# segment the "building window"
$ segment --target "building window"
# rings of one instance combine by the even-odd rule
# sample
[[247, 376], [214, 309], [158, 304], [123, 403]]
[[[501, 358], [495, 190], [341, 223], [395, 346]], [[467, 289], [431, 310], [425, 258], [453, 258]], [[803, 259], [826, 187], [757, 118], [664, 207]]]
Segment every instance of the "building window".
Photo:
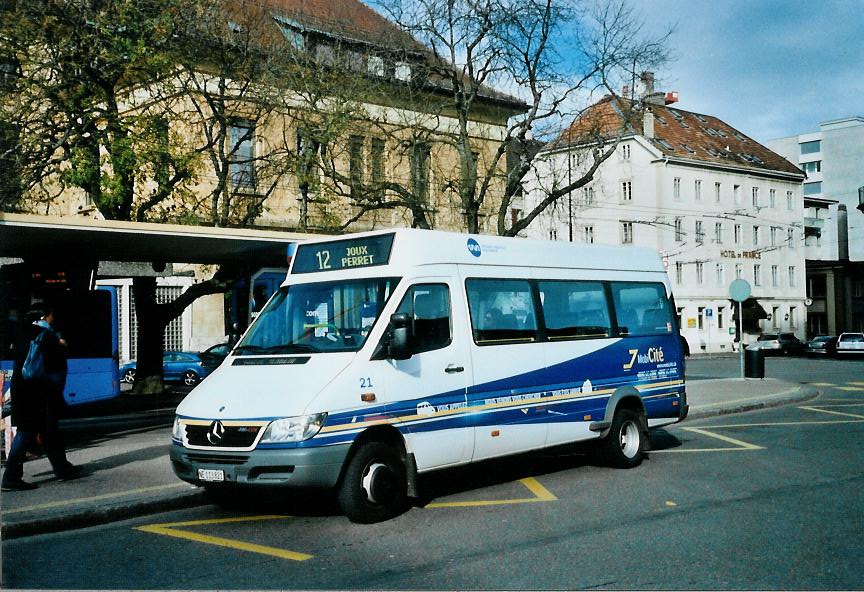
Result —
[[725, 269], [725, 265], [722, 263], [715, 264], [716, 280], [717, 285], [722, 287], [726, 285]]
[[789, 287], [795, 287], [796, 283], [796, 279], [795, 266], [789, 266], [788, 269], [788, 281]]
[[550, 229], [549, 232], [549, 239], [550, 241], [554, 241], [558, 239], [557, 229]]
[[394, 74], [396, 79], [402, 81], [409, 81], [411, 78], [411, 68], [409, 64], [404, 62], [396, 62]]
[[623, 144], [621, 147], [621, 151], [622, 159], [625, 160], [630, 160], [631, 151], [630, 146], [629, 144]]
[[725, 308], [721, 306], [717, 310], [717, 329], [724, 329], [724, 316]]
[[695, 180], [694, 183], [694, 197], [695, 201], [701, 201], [701, 189], [702, 181], [700, 180]]
[[370, 175], [374, 193], [379, 197], [383, 196], [383, 189], [382, 185], [385, 181], [385, 141], [379, 138], [372, 138], [370, 144]]
[[683, 262], [675, 262], [676, 278], [676, 284], [683, 284]]
[[715, 182], [715, 203], [720, 203], [721, 201], [721, 183], [719, 182]]
[[797, 307], [793, 306], [789, 306], [789, 326], [791, 330], [797, 327]]
[[632, 201], [632, 181], [625, 181], [621, 183], [622, 190], [622, 194], [621, 196], [623, 201], [627, 202]]
[[703, 223], [698, 219], [695, 223], [695, 236], [697, 244], [703, 244], [704, 240]]
[[779, 277], [778, 269], [778, 265], [771, 265], [771, 273], [772, 287], [778, 287], [779, 283], [778, 275]]
[[[296, 24], [292, 21], [279, 15], [273, 17], [278, 27], [289, 45], [298, 50], [305, 50], [305, 41], [302, 32], [296, 28]], [[243, 30], [238, 25], [238, 29]]]
[[755, 207], [759, 207], [759, 188], [757, 187], [752, 187], [752, 206]]
[[633, 222], [621, 222], [621, 244], [633, 244]]
[[806, 196], [816, 195], [822, 193], [822, 183], [820, 180], [819, 182], [803, 183], [803, 194]]
[[734, 186], [733, 184], [733, 200], [735, 205], [740, 205], [741, 201], [741, 194], [740, 185], [735, 184]]
[[681, 180], [678, 176], [673, 179], [673, 197], [676, 201], [681, 199], [680, 185], [681, 187]]
[[385, 66], [384, 59], [379, 56], [368, 56], [367, 69], [368, 73], [374, 76], [379, 77], [383, 77], [385, 74]]
[[683, 242], [683, 219], [679, 217], [676, 217], [674, 222], [675, 240], [677, 242]]
[[234, 187], [239, 188], [253, 189], [255, 185], [255, 143], [254, 139], [255, 131], [255, 123], [246, 121], [237, 121], [230, 125], [229, 131], [230, 147], [229, 155], [231, 180]]
[[821, 140], [816, 140], [814, 141], [804, 142], [799, 144], [801, 154], [810, 154], [817, 153], [821, 151]]
[[585, 206], [592, 206], [594, 203], [594, 191], [593, 187], [588, 187], [583, 189], [583, 198]]
[[769, 207], [773, 209], [776, 208], [776, 190], [774, 189], [770, 189], [769, 192]]
[[720, 222], [716, 222], [714, 232], [715, 236], [714, 239], [716, 244], [723, 244], [723, 224]]
[[735, 275], [736, 279], [742, 279], [743, 275], [743, 265], [741, 264], [735, 264]]
[[786, 194], [786, 204], [788, 212], [793, 210], [794, 202], [793, 192], [791, 191], [787, 191]]
[[779, 328], [779, 319], [780, 315], [778, 306], [773, 306], [771, 315], [772, 319], [772, 325], [775, 329]]
[[736, 245], [740, 245], [742, 240], [742, 228], [740, 224], [734, 224], [734, 242]]
[[704, 282], [704, 264], [701, 262], [696, 262], [696, 269], [697, 283], [701, 286]]
[[753, 268], [754, 286], [761, 286], [761, 264], [754, 264]]
[[412, 191], [416, 199], [423, 203], [427, 203], [429, 198], [430, 156], [430, 147], [428, 143], [422, 142], [415, 142], [412, 146], [410, 165], [411, 175]]
[[698, 327], [699, 331], [704, 329], [704, 325], [705, 307], [698, 307], [697, 311]]
[[801, 167], [804, 172], [808, 174], [816, 173], [821, 172], [821, 161], [813, 161], [811, 162], [801, 163]]
[[364, 170], [365, 166], [363, 153], [365, 140], [363, 136], [352, 135], [349, 139], [349, 169], [350, 191], [351, 196], [355, 198], [359, 197], [362, 191], [362, 187], [364, 180]]
[[752, 238], [752, 242], [753, 246], [758, 246], [759, 244], [759, 240], [760, 228], [757, 224], [753, 226]]
[[594, 225], [583, 226], [583, 242], [589, 244], [594, 244]]
[[771, 227], [770, 230], [770, 244], [772, 247], [777, 246], [777, 236], [779, 229], [778, 227]]
[[790, 227], [787, 231], [787, 242], [790, 248], [793, 250], [797, 249], [797, 244], [794, 237], [794, 230]]

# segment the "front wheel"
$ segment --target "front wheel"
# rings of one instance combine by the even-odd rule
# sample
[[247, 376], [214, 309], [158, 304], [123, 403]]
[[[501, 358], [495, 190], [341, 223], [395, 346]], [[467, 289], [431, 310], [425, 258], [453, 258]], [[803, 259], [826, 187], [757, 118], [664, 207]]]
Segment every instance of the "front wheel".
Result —
[[601, 448], [604, 456], [610, 465], [620, 468], [630, 468], [638, 466], [643, 460], [645, 446], [642, 417], [640, 413], [631, 409], [618, 409], [615, 414], [609, 433], [601, 441]]
[[398, 452], [392, 447], [380, 442], [371, 442], [361, 446], [351, 459], [340, 484], [338, 492], [338, 499], [341, 509], [352, 522], [365, 524], [379, 522], [394, 517], [404, 510], [407, 498], [407, 490], [405, 468]]

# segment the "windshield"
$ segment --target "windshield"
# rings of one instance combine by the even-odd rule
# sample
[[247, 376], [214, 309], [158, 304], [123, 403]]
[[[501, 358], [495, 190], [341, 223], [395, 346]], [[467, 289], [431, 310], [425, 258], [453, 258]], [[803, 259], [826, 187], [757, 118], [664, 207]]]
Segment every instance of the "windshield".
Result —
[[234, 351], [234, 355], [249, 355], [357, 351], [364, 345], [367, 336], [399, 281], [399, 278], [369, 278], [356, 280], [299, 284], [281, 288], [259, 315], [247, 334]]

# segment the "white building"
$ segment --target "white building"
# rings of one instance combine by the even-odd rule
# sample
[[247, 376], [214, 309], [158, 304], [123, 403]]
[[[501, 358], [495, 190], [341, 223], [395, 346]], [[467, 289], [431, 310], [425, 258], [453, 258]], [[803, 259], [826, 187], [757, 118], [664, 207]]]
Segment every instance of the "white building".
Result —
[[743, 340], [750, 343], [760, 331], [789, 331], [805, 337], [805, 276], [801, 184], [805, 174], [792, 164], [717, 118], [669, 107], [660, 93], [648, 95], [641, 103], [606, 97], [573, 123], [570, 129], [538, 156], [535, 176], [525, 182], [527, 209], [543, 198], [552, 187], [560, 187], [581, 173], [585, 166], [579, 159], [585, 147], [566, 143], [587, 126], [612, 139], [623, 133], [614, 154], [600, 166], [592, 182], [559, 201], [556, 208], [537, 218], [527, 234], [539, 238], [613, 244], [631, 243], [656, 248], [664, 258], [675, 292], [682, 331], [693, 353], [733, 351], [734, 334], [733, 305], [729, 298], [728, 285], [738, 277], [751, 283], [753, 299], [745, 303]]
[[807, 325], [809, 334], [837, 334], [844, 331], [864, 331], [864, 207], [860, 204], [864, 196], [864, 117], [849, 117], [820, 124], [820, 131], [769, 141], [770, 148], [801, 168], [808, 175], [803, 187], [807, 294], [813, 304], [808, 308]]

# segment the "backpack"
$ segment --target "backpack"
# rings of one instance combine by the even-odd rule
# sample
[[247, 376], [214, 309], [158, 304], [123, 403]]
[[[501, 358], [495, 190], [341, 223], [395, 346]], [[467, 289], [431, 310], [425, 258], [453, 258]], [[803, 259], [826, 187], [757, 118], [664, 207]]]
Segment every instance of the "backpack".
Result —
[[35, 338], [31, 341], [28, 352], [23, 364], [21, 372], [24, 379], [30, 381], [43, 381], [53, 383], [59, 383], [61, 378], [58, 374], [48, 372], [45, 367], [45, 357], [42, 348], [42, 344], [44, 336], [49, 329], [45, 329]]

